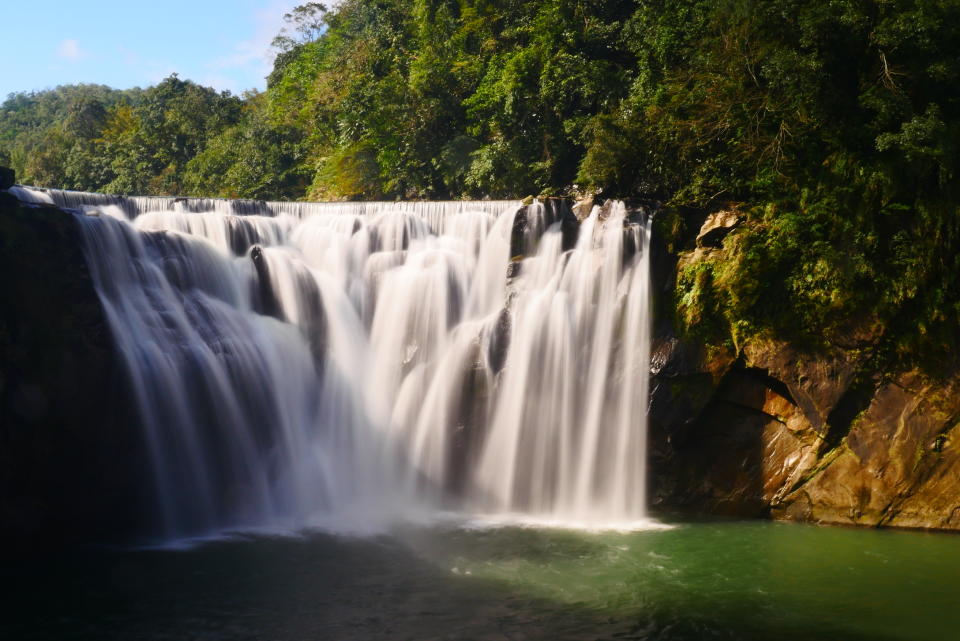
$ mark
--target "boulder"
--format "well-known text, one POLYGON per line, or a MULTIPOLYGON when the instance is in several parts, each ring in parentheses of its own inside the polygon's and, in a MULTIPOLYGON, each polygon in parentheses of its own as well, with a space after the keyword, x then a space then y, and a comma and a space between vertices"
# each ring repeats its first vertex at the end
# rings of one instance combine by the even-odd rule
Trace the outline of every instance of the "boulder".
POLYGON ((593 195, 588 195, 577 201, 572 207, 572 214, 576 217, 577 221, 581 222, 587 218, 591 213, 595 203, 595 199, 593 195))
POLYGON ((718 248, 722 246, 723 239, 740 223, 740 216, 736 211, 730 210, 725 210, 712 213, 707 217, 701 228, 696 238, 696 246, 699 248, 718 248))

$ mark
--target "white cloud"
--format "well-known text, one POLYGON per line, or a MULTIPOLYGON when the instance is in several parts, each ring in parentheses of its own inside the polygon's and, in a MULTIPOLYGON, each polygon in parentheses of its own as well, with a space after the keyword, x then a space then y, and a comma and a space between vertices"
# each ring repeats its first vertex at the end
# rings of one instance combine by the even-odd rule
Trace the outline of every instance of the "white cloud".
POLYGON ((57 46, 56 54, 58 58, 71 62, 77 62, 88 56, 86 52, 82 50, 77 40, 73 39, 65 39, 57 46))

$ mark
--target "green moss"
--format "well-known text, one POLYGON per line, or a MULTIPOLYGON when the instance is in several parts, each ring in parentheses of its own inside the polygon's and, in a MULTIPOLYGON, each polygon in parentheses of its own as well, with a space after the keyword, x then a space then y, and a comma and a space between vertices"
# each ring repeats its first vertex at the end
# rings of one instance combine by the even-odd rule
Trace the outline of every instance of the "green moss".
POLYGON ((666 208, 657 212, 653 222, 654 230, 654 234, 664 242, 668 252, 673 253, 680 251, 683 247, 684 236, 687 228, 686 222, 683 216, 678 210, 670 208, 666 208))

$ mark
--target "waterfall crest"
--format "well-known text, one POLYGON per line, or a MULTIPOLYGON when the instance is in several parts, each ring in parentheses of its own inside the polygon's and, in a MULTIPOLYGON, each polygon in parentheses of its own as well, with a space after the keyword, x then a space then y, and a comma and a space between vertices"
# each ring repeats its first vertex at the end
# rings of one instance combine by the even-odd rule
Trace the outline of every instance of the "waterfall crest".
POLYGON ((294 203, 124 197, 17 188, 19 198, 78 210, 92 275, 135 392, 152 458, 151 475, 163 536, 172 538, 240 528, 298 528, 350 521, 380 522, 438 510, 605 525, 645 519, 646 431, 650 339, 649 216, 614 202, 593 211, 577 228, 570 209, 558 202, 294 203))

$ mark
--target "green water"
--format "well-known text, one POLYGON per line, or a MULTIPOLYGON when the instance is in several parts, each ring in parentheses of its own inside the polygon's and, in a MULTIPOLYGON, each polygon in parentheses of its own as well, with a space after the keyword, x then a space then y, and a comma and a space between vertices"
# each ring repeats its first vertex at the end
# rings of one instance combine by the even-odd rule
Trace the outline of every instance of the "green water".
POLYGON ((2 579, 7 589, 0 635, 2 639, 275 639, 279 640, 374 639, 766 639, 947 640, 960 638, 960 536, 844 529, 759 522, 681 523, 670 530, 605 534, 515 528, 468 530, 453 528, 409 528, 390 537, 359 539, 318 535, 295 539, 258 538, 215 543, 188 550, 139 550, 95 549, 38 561, 5 564, 2 579))

